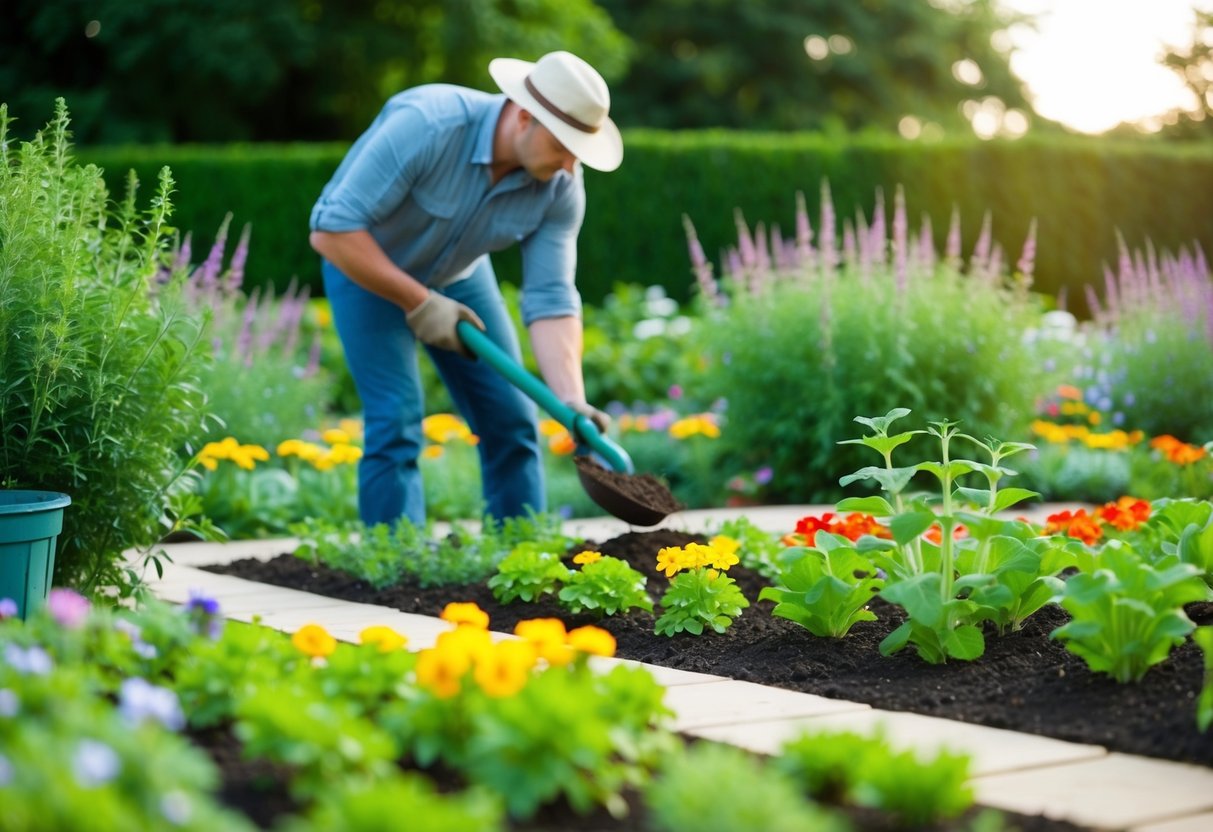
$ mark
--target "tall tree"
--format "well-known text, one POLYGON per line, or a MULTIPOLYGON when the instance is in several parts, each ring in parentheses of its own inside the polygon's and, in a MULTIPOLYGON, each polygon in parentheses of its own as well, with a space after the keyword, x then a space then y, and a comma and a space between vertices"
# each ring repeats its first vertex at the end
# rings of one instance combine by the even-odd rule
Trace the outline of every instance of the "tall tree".
POLYGON ((967 125, 960 108, 964 101, 997 98, 1003 106, 1031 112, 1020 81, 1010 72, 1009 55, 993 46, 993 36, 1016 18, 1002 15, 990 0, 745 0, 598 0, 620 28, 636 41, 637 51, 629 72, 617 86, 616 105, 622 123, 674 128, 714 126, 761 129, 895 128, 905 115, 946 128, 967 125))
POLYGON ((1176 123, 1164 132, 1171 138, 1199 138, 1213 135, 1213 11, 1194 10, 1195 17, 1192 33, 1192 43, 1185 47, 1172 47, 1163 56, 1161 62, 1176 73, 1194 96, 1194 108, 1173 113, 1176 123))
POLYGON ((7 0, 4 25, 0 29, 0 97, 25 120, 26 134, 49 116, 54 97, 64 95, 71 108, 78 142, 281 140, 348 138, 364 128, 387 96, 406 86, 441 80, 493 89, 485 68, 489 59, 500 55, 532 59, 557 47, 576 52, 597 66, 608 79, 618 77, 627 65, 629 42, 591 0, 257 0, 7 0))

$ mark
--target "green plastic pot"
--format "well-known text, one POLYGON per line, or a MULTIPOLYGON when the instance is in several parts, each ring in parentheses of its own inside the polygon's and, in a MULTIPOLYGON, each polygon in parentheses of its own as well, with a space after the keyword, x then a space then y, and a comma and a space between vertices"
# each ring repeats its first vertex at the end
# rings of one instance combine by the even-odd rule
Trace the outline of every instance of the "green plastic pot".
POLYGON ((19 490, 0 490, 0 599, 9 598, 16 602, 19 617, 26 618, 45 604, 51 587, 57 538, 62 529, 64 509, 71 503, 70 496, 54 492, 19 490))

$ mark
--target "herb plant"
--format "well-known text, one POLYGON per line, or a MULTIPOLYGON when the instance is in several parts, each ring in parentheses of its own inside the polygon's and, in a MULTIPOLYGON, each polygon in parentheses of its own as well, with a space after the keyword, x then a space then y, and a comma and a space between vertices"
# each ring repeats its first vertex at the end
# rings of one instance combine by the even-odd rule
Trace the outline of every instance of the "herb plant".
POLYGON ((1097 552, 1086 552, 1079 555, 1079 572, 1066 581, 1059 603, 1072 616, 1069 622, 1053 631, 1052 636, 1064 642, 1067 649, 1084 659, 1091 671, 1108 674, 1120 682, 1138 681, 1153 666, 1166 659, 1174 647, 1182 643, 1195 626, 1183 611, 1183 604, 1208 599, 1209 591, 1195 566, 1172 559, 1157 566, 1150 565, 1124 541, 1110 541, 1097 552))
POLYGON ((814 548, 791 547, 779 558, 783 569, 774 586, 761 589, 759 600, 772 600, 777 603, 771 614, 797 622, 816 636, 838 638, 845 636, 856 622, 876 620, 876 616, 866 607, 884 584, 872 562, 853 548, 846 539, 824 532, 818 532, 814 548))
POLYGON ((429 780, 421 776, 400 774, 386 777, 373 782, 350 780, 338 782, 323 792, 302 819, 288 820, 282 832, 312 832, 323 829, 351 832, 382 832, 391 818, 406 819, 409 832, 498 832, 504 828, 500 802, 487 793, 470 791, 454 795, 440 795, 429 780))
POLYGON ((516 546, 499 564, 497 573, 489 579, 488 584, 498 602, 507 603, 520 599, 529 602, 534 601, 543 595, 556 593, 560 586, 569 579, 570 571, 562 562, 559 553, 549 550, 540 543, 524 542, 516 546))
POLYGON ((658 552, 658 568, 671 578, 669 587, 661 600, 662 613, 655 623, 656 634, 671 636, 684 631, 700 636, 706 626, 722 634, 749 604, 736 583, 725 572, 739 561, 736 554, 737 542, 723 537, 716 537, 707 545, 692 543, 684 547, 668 547, 658 552))
POLYGON ((66 103, 58 99, 53 119, 34 141, 14 148, 8 136, 8 109, 0 104, 0 353, 0 488, 59 491, 71 496, 55 563, 55 582, 91 590, 108 585, 129 593, 139 576, 124 565, 123 551, 150 547, 175 526, 170 516, 172 494, 185 490, 188 475, 179 451, 196 444, 203 430, 205 396, 197 383, 209 360, 205 336, 205 312, 187 302, 182 270, 157 280, 168 243, 173 181, 164 168, 146 211, 139 208, 133 173, 123 200, 113 210, 99 169, 72 162, 66 103))
POLYGON ((580 569, 570 571, 564 586, 558 591, 558 598, 562 606, 575 614, 588 611, 604 615, 612 615, 634 608, 652 612, 653 604, 645 590, 647 578, 622 560, 594 552, 584 552, 574 557, 574 563, 580 563, 580 569))

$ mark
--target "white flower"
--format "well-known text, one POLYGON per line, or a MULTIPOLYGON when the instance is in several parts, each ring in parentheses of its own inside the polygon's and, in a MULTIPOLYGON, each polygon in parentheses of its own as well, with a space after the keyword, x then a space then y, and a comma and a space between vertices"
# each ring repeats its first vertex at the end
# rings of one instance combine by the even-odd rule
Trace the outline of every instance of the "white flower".
POLYGON ((76 780, 82 787, 89 788, 103 785, 117 777, 121 769, 121 762, 115 751, 107 744, 91 739, 83 739, 77 745, 72 761, 72 770, 76 780))

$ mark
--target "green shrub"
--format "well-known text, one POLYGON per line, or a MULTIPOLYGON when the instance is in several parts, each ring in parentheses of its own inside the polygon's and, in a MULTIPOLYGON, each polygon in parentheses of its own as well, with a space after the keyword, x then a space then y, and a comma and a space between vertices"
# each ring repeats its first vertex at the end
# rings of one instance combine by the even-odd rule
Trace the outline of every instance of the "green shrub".
POLYGON ((14 150, 7 143, 8 108, 0 107, 0 358, 0 487, 61 491, 71 496, 54 571, 56 581, 91 590, 101 585, 128 587, 136 578, 121 567, 124 549, 151 545, 163 534, 172 491, 182 483, 181 448, 197 441, 201 433, 204 401, 198 382, 207 362, 203 315, 189 304, 182 272, 162 273, 173 184, 167 169, 160 171, 159 186, 146 210, 137 209, 134 178, 121 205, 112 210, 99 169, 72 162, 66 105, 59 99, 54 119, 35 141, 14 150))
POLYGON ((965 270, 960 268, 959 227, 954 226, 945 258, 937 259, 931 243, 909 236, 900 192, 890 234, 879 199, 870 227, 861 219, 845 223, 842 250, 838 249, 827 189, 818 248, 810 246, 807 215, 800 213, 798 239, 769 245, 761 225, 753 237, 739 217, 740 251, 729 253, 720 289, 714 285, 700 261, 705 312, 697 326, 698 340, 707 357, 707 367, 694 384, 703 397, 728 399, 720 450, 749 468, 770 464, 775 474, 767 490, 773 502, 830 502, 838 496, 837 476, 869 462, 851 446, 836 444, 849 434, 852 413, 883 413, 905 404, 925 421, 956 417, 975 435, 1013 435, 1026 424, 1036 390, 1033 356, 1019 341, 1040 313, 1035 299, 1024 288, 1023 272, 1031 273, 1030 256, 1021 261, 1020 280, 1007 282, 998 252, 983 233, 965 270))

